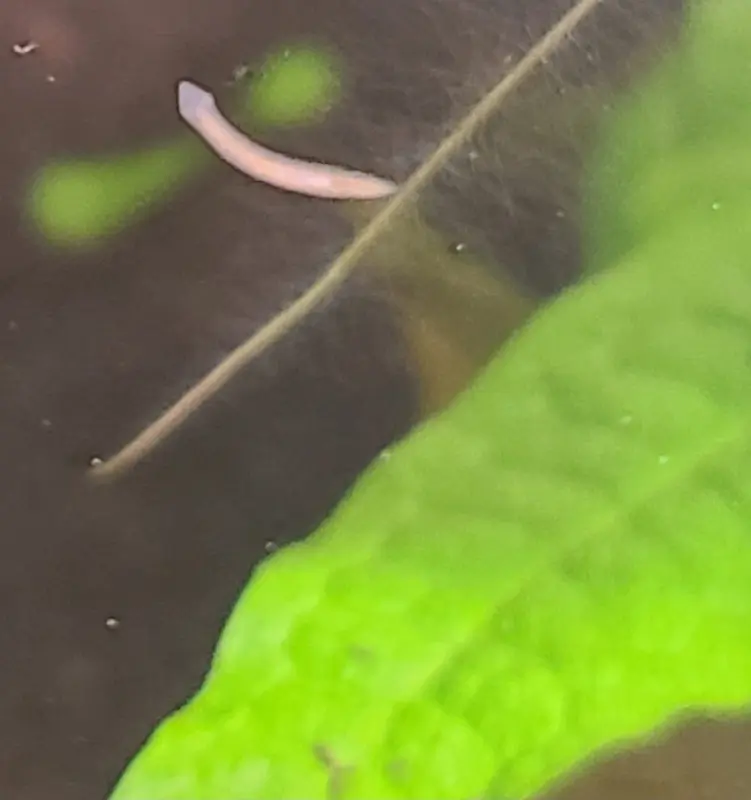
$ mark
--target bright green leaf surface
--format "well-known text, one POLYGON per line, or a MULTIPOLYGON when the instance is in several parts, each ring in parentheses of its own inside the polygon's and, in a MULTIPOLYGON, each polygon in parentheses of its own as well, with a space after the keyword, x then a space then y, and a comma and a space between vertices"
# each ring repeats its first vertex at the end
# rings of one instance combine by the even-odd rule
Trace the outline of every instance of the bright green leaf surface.
MULTIPOLYGON (((116 157, 93 160, 72 160, 49 164, 40 172, 31 188, 29 202, 31 217, 47 240, 59 246, 77 246, 86 245, 116 233, 137 219, 154 210, 156 204, 170 197, 211 162, 211 154, 193 134, 185 134, 164 145, 116 157)), ((326 52, 307 48, 295 48, 273 55, 244 89, 238 107, 238 117, 241 122, 250 122, 257 128, 297 125, 308 122, 325 113, 338 99, 339 86, 336 62, 326 52)))
MULTIPOLYGON (((192 703, 162 724, 124 775, 111 800, 233 800, 307 798, 514 798, 530 796, 602 748, 648 735, 687 709, 739 710, 751 701, 751 220, 751 186, 741 171, 728 171, 694 203, 680 203, 672 186, 661 215, 638 222, 639 212, 611 197, 598 219, 621 237, 611 251, 619 260, 545 309, 448 411, 427 423, 368 470, 346 500, 314 536, 273 556, 260 568, 242 596, 221 638, 211 675, 192 703), (727 192, 721 205, 703 202, 720 188, 727 192)), ((643 96, 671 104, 690 98, 706 131, 718 136, 751 132, 751 119, 711 103, 735 94, 722 83, 738 80, 737 70, 722 71, 716 49, 725 49, 728 65, 751 41, 740 43, 735 25, 723 25, 732 9, 744 19, 747 5, 739 0, 713 0, 690 32, 689 45, 712 63, 713 84, 703 85, 690 70, 683 76, 704 98, 660 78, 643 96)), ((614 170, 610 171, 605 147, 593 185, 603 187, 617 173, 630 136, 657 141, 643 126, 654 123, 637 102, 611 133, 614 170)), ((634 169, 621 172, 623 192, 638 192, 650 170, 669 169, 667 147, 632 150, 634 169)), ((751 107, 751 82, 742 79, 746 108, 751 107)))
POLYGON ((685 705, 735 707, 751 698, 751 369, 751 271, 738 246, 751 253, 751 231, 742 233, 741 216, 694 223, 696 237, 656 240, 635 259, 549 308, 450 411, 425 426, 365 475, 349 499, 311 541, 279 553, 254 577, 224 633, 209 683, 188 708, 161 727, 115 793, 116 800, 326 797, 327 772, 314 753, 322 745, 353 770, 343 780, 342 798, 526 796, 603 743, 647 732, 685 705))
POLYGON ((623 254, 640 245, 653 231, 660 232, 672 225, 683 226, 682 213, 692 210, 711 209, 717 211, 737 196, 742 203, 751 185, 751 150, 748 145, 751 128, 751 89, 748 78, 748 54, 751 47, 751 4, 743 0, 706 0, 692 5, 682 43, 666 60, 647 86, 640 86, 628 100, 618 105, 608 122, 597 169, 593 173, 587 198, 588 224, 586 232, 590 257, 586 265, 590 270, 616 265, 623 254))

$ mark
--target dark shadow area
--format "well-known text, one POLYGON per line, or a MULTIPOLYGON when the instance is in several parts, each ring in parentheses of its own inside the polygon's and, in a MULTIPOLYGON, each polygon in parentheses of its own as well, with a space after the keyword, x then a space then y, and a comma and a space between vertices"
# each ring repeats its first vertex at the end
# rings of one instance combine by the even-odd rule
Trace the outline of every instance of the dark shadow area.
MULTIPOLYGON (((156 722, 198 687, 220 628, 238 592, 265 552, 312 532, 368 462, 414 421, 416 386, 387 299, 364 278, 354 280, 250 368, 157 453, 120 481, 98 487, 85 480, 90 458, 115 451, 225 355, 307 287, 346 243, 352 232, 333 204, 282 194, 215 164, 210 174, 145 221, 85 255, 56 251, 43 243, 23 213, 23 200, 35 171, 58 156, 107 154, 137 148, 179 130, 172 91, 178 78, 192 77, 221 91, 237 68, 283 42, 314 39, 337 47, 347 67, 345 100, 321 126, 279 134, 276 147, 405 179, 493 77, 498 64, 514 62, 572 4, 566 0, 368 2, 364 0, 212 1, 3 0, 0 10, 0 89, 6 111, 0 143, 0 240, 0 596, 3 606, 0 642, 0 796, 21 800, 100 800, 156 722), (39 48, 21 56, 12 47, 33 40, 39 48)), ((570 201, 571 159, 565 142, 527 136, 522 114, 505 145, 503 191, 484 181, 448 180, 445 203, 430 210, 451 237, 475 244, 491 260, 512 264, 521 283, 540 296, 553 294, 577 276, 576 218, 560 214, 570 201), (466 200, 461 218, 451 192, 466 200), (528 151, 517 159, 514 150, 523 139, 528 151)), ((748 796, 747 726, 694 728, 662 748, 628 758, 560 798, 731 800, 748 796)), ((630 58, 662 41, 676 20, 679 2, 614 2, 612 19, 579 47, 585 57, 566 78, 567 85, 590 85, 581 63, 617 85, 630 58)), ((488 140, 504 136, 501 119, 488 140)))

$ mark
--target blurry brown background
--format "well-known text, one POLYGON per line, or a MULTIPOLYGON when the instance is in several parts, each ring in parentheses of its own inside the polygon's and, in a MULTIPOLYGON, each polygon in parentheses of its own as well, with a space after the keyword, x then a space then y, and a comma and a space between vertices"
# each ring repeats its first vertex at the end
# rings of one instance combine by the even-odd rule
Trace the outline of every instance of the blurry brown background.
MULTIPOLYGON (((512 62, 571 5, 565 0, 211 0, 4 0, 0 6, 0 175, 0 686, 0 797, 16 800, 99 800, 155 723, 198 685, 226 613, 269 541, 279 544, 310 533, 368 461, 414 420, 416 392, 400 338, 382 295, 362 276, 245 373, 148 463, 112 486, 92 488, 83 478, 90 456, 114 451, 225 354, 303 290, 346 243, 350 231, 334 207, 260 187, 219 165, 156 215, 89 254, 62 253, 45 246, 22 214, 23 197, 35 172, 49 160, 67 155, 105 155, 142 146, 178 131, 173 95, 175 80, 189 76, 221 91, 235 69, 283 43, 307 38, 334 45, 347 67, 346 101, 317 129, 281 134, 277 146, 405 179, 505 62, 512 62), (12 46, 32 39, 40 46, 20 57, 12 46)), ((569 197, 564 181, 567 144, 549 151, 532 136, 518 161, 517 186, 499 191, 481 180, 460 181, 463 213, 452 216, 458 236, 486 244, 491 255, 512 261, 523 284, 545 295, 574 277, 577 263, 575 216, 562 213, 550 196, 569 197)), ((623 757, 562 789, 556 797, 585 800, 736 800, 751 794, 751 730, 747 725, 691 725, 662 745, 623 757)), ((587 83, 610 71, 622 77, 635 53, 663 45, 681 10, 678 0, 603 0, 608 13, 575 41, 570 81, 587 83)))

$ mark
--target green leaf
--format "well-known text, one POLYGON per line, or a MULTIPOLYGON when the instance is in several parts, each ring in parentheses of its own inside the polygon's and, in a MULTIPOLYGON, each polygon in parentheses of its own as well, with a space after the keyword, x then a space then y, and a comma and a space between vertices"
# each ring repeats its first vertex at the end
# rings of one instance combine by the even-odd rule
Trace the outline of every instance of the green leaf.
MULTIPOLYGON (((78 248, 91 245, 115 234, 154 210, 157 205, 167 200, 210 164, 212 159, 207 150, 192 134, 184 134, 169 142, 137 152, 105 158, 67 160, 46 165, 36 177, 29 193, 28 204, 30 216, 46 239, 57 246, 78 248)), ((239 120, 259 129, 297 125, 312 121, 325 114, 339 97, 339 66, 334 57, 323 51, 307 47, 286 48, 269 56, 258 73, 247 82, 237 103, 239 120)))
MULTIPOLYGON (((219 643, 209 680, 193 700, 161 725, 127 771, 111 800, 250 800, 254 798, 498 798, 530 796, 603 749, 652 734, 690 711, 736 712, 751 703, 751 190, 743 175, 723 174, 731 199, 715 210, 690 202, 634 238, 615 263, 554 302, 532 321, 451 408, 423 425, 367 471, 345 501, 311 539, 283 550, 261 566, 238 603, 219 643)), ((642 124, 639 109, 604 149, 628 141, 628 123, 642 124)), ((621 205, 610 202, 614 225, 621 205)))
POLYGON ((735 708, 751 700, 751 436, 751 314, 751 232, 743 223, 751 210, 748 202, 733 215, 687 219, 695 235, 657 237, 634 257, 552 305, 511 345, 454 407, 416 432, 370 470, 315 538, 280 553, 259 570, 237 606, 220 642, 210 679, 190 705, 163 724, 123 779, 112 800, 239 800, 326 796, 332 770, 319 757, 322 747, 341 768, 340 797, 527 797, 601 746, 652 731, 684 707, 735 708))
POLYGON ((751 5, 743 0, 710 0, 704 3, 692 2, 680 47, 667 57, 647 83, 639 85, 626 102, 617 105, 607 122, 586 199, 587 268, 591 271, 617 263, 621 257, 653 234, 662 232, 670 225, 683 226, 683 214, 692 210, 715 212, 747 194, 751 176, 751 157, 747 140, 751 127, 750 91, 743 76, 748 67, 749 31, 751 27, 751 5))

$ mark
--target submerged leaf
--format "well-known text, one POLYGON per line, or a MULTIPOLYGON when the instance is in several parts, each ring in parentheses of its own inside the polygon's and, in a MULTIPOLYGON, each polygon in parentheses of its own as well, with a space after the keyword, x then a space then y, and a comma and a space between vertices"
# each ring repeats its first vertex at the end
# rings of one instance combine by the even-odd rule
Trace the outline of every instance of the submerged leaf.
POLYGON ((748 142, 751 125, 750 91, 744 76, 748 68, 748 32, 751 28, 751 5, 743 0, 710 0, 692 3, 681 46, 668 57, 651 78, 624 102, 617 106, 605 125, 604 146, 597 160, 587 196, 586 225, 587 268, 592 271, 611 265, 654 233, 659 234, 670 225, 683 226, 683 214, 692 210, 716 213, 745 200, 751 180, 751 159, 748 142))
POLYGON ((112 800, 326 797, 332 769, 316 755, 322 746, 345 771, 338 777, 340 798, 528 797, 600 747, 653 731, 684 708, 734 709, 751 701, 751 487, 751 289, 750 196, 743 207, 725 215, 684 217, 691 239, 675 231, 654 238, 630 258, 557 301, 534 321, 453 407, 421 428, 368 471, 347 500, 312 539, 279 552, 261 568, 240 600, 220 642, 209 681, 189 706, 163 724, 124 777, 112 800))
MULTIPOLYGON (((313 537, 277 553, 260 568, 239 601, 219 643, 209 680, 191 703, 161 725, 115 789, 113 800, 249 800, 253 798, 497 798, 530 796, 604 748, 647 736, 687 711, 736 712, 751 702, 751 301, 751 190, 740 174, 730 201, 717 212, 684 204, 660 226, 658 220, 611 265, 545 308, 452 407, 422 426, 369 469, 345 501, 313 537)), ((641 118, 638 110, 603 147, 602 167, 641 118)), ((715 107, 704 97, 705 115, 715 107)))

